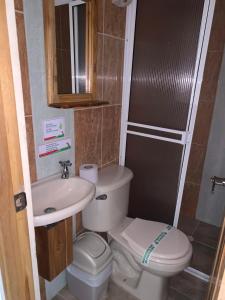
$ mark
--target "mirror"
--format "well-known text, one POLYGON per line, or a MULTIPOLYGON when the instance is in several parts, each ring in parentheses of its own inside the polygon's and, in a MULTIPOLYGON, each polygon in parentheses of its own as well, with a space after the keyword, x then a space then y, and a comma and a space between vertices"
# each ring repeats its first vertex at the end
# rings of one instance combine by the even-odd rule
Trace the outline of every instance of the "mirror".
POLYGON ((43 0, 44 25, 45 43, 46 70, 48 102, 48 106, 61 107, 65 108, 70 107, 101 104, 104 103, 96 100, 96 42, 97 36, 96 4, 95 0, 43 0))

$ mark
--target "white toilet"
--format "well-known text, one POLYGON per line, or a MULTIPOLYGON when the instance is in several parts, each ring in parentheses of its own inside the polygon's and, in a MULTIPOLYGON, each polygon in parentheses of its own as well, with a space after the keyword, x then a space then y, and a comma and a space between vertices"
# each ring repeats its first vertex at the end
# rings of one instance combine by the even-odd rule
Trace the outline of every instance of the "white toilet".
POLYGON ((96 196, 82 212, 83 227, 92 231, 103 232, 108 232, 111 241, 110 245, 113 253, 113 271, 112 280, 117 284, 139 299, 144 300, 165 300, 167 297, 167 288, 168 278, 184 270, 189 264, 192 254, 192 247, 186 235, 179 230, 167 224, 139 219, 135 219, 127 218, 130 182, 133 177, 133 173, 128 168, 116 165, 103 168, 99 173, 99 179, 96 185, 96 196))

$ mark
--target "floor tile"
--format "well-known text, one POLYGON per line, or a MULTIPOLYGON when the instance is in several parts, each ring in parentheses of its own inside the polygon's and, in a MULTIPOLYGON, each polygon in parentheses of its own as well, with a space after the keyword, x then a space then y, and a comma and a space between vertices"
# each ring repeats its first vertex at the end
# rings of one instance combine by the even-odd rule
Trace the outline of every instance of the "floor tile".
POLYGON ((58 294, 51 300, 65 300, 63 297, 58 294))
POLYGON ((179 220, 178 227, 181 231, 182 231, 187 235, 193 235, 200 222, 200 221, 197 220, 187 216, 181 215, 179 220))
MULTIPOLYGON (((208 284, 184 272, 174 277, 170 281, 170 285, 169 292, 167 300, 204 300, 206 299, 208 284)), ((104 300, 138 300, 137 298, 128 293, 124 290, 115 284, 111 280, 109 284, 108 296, 104 300)), ((57 296, 51 300, 79 300, 72 296, 67 287, 66 287, 60 291, 57 296)), ((89 299, 84 299, 87 300, 89 299)))
POLYGON ((138 300, 137 298, 131 295, 118 286, 112 282, 110 282, 109 287, 109 291, 107 300, 138 300))
POLYGON ((181 294, 175 290, 171 288, 169 290, 169 294, 167 300, 188 300, 191 298, 185 297, 187 296, 181 294))
POLYGON ((179 293, 191 300, 205 300, 206 298, 207 293, 208 285, 207 283, 185 272, 182 272, 182 273, 174 277, 170 280, 170 287, 175 290, 179 293))
POLYGON ((71 294, 68 289, 68 287, 66 287, 60 291, 59 294, 59 295, 63 297, 64 300, 66 299, 67 300, 79 300, 71 294))
POLYGON ((202 222, 200 222, 194 234, 194 239, 199 243, 201 243, 207 245, 216 249, 217 247, 220 232, 220 228, 213 225, 202 222))
POLYGON ((193 248, 193 254, 192 259, 190 264, 191 266, 192 267, 206 274, 210 275, 212 271, 216 250, 212 248, 206 246, 194 241, 192 244, 193 248))

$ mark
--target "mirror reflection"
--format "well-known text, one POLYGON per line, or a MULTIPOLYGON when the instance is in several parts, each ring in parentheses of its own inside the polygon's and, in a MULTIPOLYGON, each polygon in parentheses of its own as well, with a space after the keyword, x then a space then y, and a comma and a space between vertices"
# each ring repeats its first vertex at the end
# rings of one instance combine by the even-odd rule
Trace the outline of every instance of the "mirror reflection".
POLYGON ((58 94, 80 94, 88 92, 87 81, 87 35, 88 26, 87 9, 87 5, 84 1, 78 0, 73 1, 59 0, 55 0, 55 8, 56 52, 57 82, 58 90, 58 94))

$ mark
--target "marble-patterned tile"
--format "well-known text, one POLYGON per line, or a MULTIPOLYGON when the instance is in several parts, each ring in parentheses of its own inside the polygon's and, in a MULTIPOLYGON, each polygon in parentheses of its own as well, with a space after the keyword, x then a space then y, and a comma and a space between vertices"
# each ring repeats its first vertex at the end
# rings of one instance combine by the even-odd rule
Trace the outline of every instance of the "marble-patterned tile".
POLYGON ((126 11, 126 8, 117 7, 116 5, 112 4, 112 1, 106 0, 105 3, 104 23, 104 33, 112 35, 117 37, 124 38, 125 34, 126 11))
POLYGON ((15 10, 22 11, 23 11, 23 0, 14 0, 15 10))
POLYGON ((200 101, 206 101, 214 103, 217 89, 219 75, 222 59, 222 52, 214 51, 208 51, 206 61, 204 72, 203 82, 202 83, 200 97, 200 101))
POLYGON ((122 102, 122 85, 123 67, 123 63, 124 41, 109 37, 105 36, 104 39, 104 47, 103 70, 103 101, 107 101, 111 104, 117 104, 122 102))
POLYGON ((21 71, 22 81, 23 94, 24 102, 25 115, 30 115, 32 114, 31 103, 30 88, 29 79, 28 62, 27 57, 26 40, 25 33, 24 18, 23 14, 19 13, 16 12, 16 18, 17 30, 19 49, 19 54, 21 71))
POLYGON ((74 115, 75 123, 75 145, 76 167, 75 165, 76 170, 76 174, 78 174, 79 166, 85 163, 95 163, 99 165, 101 164, 101 136, 102 114, 102 107, 98 108, 92 108, 83 110, 79 110, 75 111, 74 115))
POLYGON ((193 254, 190 266, 208 275, 210 275, 212 271, 214 261, 216 253, 216 250, 212 248, 206 246, 195 241, 192 243, 193 249, 193 254))
POLYGON ((202 174, 204 163, 206 151, 206 147, 204 146, 192 143, 189 161, 188 165, 187 174, 186 180, 189 181, 199 184, 201 183, 202 174))
POLYGON ((25 117, 26 125, 27 140, 28 150, 29 166, 30 170, 31 182, 33 182, 37 180, 36 166, 35 153, 34 136, 33 129, 32 116, 25 117))
POLYGON ((120 121, 121 107, 119 106, 108 106, 110 107, 105 106, 107 107, 103 107, 103 115, 102 136, 102 165, 105 165, 109 163, 118 159, 119 154, 119 150, 120 128, 120 121))
POLYGON ((186 216, 183 214, 181 214, 179 218, 178 228, 182 231, 187 235, 193 235, 197 228, 200 222, 200 221, 197 220, 193 218, 186 216))
POLYGON ((98 34, 97 39, 97 89, 96 94, 97 100, 103 100, 103 45, 104 39, 103 35, 98 34))
POLYGON ((104 15, 105 1, 107 2, 107 0, 99 0, 95 2, 97 2, 97 31, 101 33, 103 33, 104 15))
POLYGON ((202 222, 200 222, 199 226, 198 226, 196 231, 194 234, 194 238, 196 242, 206 245, 215 249, 217 248, 218 244, 219 236, 220 232, 220 228, 216 226, 202 222))
POLYGON ((197 206, 198 202, 198 198, 200 189, 200 185, 198 184, 193 183, 189 182, 186 182, 185 184, 182 201, 181 209, 181 213, 187 216, 194 218, 195 216, 197 206))
POLYGON ((175 290, 182 295, 186 296, 188 299, 193 300, 205 300, 206 298, 208 288, 208 284, 205 282, 185 272, 183 272, 179 274, 170 279, 170 288, 174 289, 175 290))

